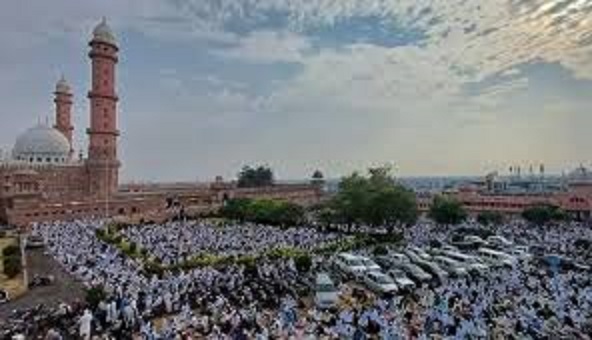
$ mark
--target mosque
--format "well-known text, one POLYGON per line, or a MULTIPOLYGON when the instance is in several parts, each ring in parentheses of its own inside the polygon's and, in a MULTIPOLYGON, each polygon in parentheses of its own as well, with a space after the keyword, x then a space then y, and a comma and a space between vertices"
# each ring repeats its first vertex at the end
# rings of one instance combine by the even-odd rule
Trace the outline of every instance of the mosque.
POLYGON ((72 141, 75 128, 72 124, 73 91, 63 76, 57 83, 54 92, 55 115, 54 124, 40 123, 30 128, 17 137, 11 154, 0 162, 0 222, 22 226, 38 221, 73 219, 95 216, 160 216, 168 214, 172 208, 181 206, 196 213, 210 211, 217 208, 227 199, 235 197, 257 197, 288 200, 302 204, 313 204, 322 198, 322 189, 316 184, 291 185, 278 185, 256 189, 238 188, 232 183, 223 182, 219 177, 214 183, 206 185, 191 184, 119 185, 119 171, 122 164, 118 157, 118 145, 117 104, 119 100, 116 91, 116 70, 119 48, 116 38, 104 18, 94 29, 89 44, 90 50, 88 55, 91 62, 91 88, 87 95, 90 102, 90 125, 86 130, 88 137, 88 149, 85 154, 75 155, 72 141))

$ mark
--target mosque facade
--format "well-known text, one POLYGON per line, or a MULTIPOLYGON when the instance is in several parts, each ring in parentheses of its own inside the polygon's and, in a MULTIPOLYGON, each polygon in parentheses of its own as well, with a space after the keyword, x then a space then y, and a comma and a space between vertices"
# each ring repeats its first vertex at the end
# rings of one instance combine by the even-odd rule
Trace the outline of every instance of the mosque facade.
POLYGON ((196 213, 217 209, 227 199, 235 197, 257 197, 288 200, 302 204, 313 204, 322 198, 322 189, 317 185, 276 185, 267 188, 251 189, 237 188, 233 183, 225 183, 219 179, 215 182, 207 185, 184 184, 180 185, 119 185, 119 171, 122 165, 118 157, 118 138, 120 134, 118 127, 117 106, 119 98, 116 91, 116 70, 119 48, 115 36, 104 19, 93 31, 88 57, 91 61, 91 88, 87 95, 90 103, 90 125, 86 131, 88 138, 88 149, 85 157, 75 155, 73 144, 74 127, 72 121, 73 91, 63 76, 57 83, 54 92, 55 115, 54 124, 40 123, 18 136, 10 155, 0 162, 0 222, 22 226, 39 221, 74 219, 96 216, 161 216, 171 212, 172 208, 181 206, 196 213))

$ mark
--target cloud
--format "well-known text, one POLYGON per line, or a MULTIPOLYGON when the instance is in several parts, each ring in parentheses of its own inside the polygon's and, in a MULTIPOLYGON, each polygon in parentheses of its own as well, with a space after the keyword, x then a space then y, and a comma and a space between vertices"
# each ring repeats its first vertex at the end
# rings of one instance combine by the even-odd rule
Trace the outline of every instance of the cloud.
POLYGON ((273 31, 256 31, 239 40, 237 45, 229 48, 218 50, 214 50, 212 53, 226 58, 235 59, 245 62, 260 63, 273 63, 280 62, 295 63, 302 62, 305 54, 312 47, 309 41, 306 37, 286 31, 279 32, 273 31))
MULTIPOLYGON (((0 59, 0 89, 8 90, 7 94, 25 92, 24 79, 34 82, 48 46, 76 45, 68 53, 82 49, 93 26, 105 14, 120 37, 132 39, 139 33, 154 46, 132 46, 155 52, 141 58, 128 51, 137 63, 163 63, 132 70, 151 86, 129 82, 130 100, 143 101, 131 108, 142 113, 149 111, 155 117, 145 120, 169 132, 172 140, 187 138, 197 149, 204 141, 194 136, 177 136, 174 124, 187 120, 207 129, 231 129, 232 134, 215 136, 212 151, 229 140, 237 142, 244 153, 232 154, 237 157, 289 159, 278 150, 293 150, 294 162, 330 158, 361 164, 364 159, 397 158, 431 167, 445 167, 445 159, 434 160, 433 164, 397 149, 405 146, 415 153, 437 158, 446 154, 445 145, 466 155, 464 161, 457 155, 446 155, 459 163, 468 164, 479 146, 467 141, 481 140, 481 136, 504 136, 503 148, 483 142, 483 150, 493 150, 497 158, 517 139, 538 141, 525 122, 536 117, 548 133, 559 119, 537 114, 548 99, 535 91, 539 85, 532 80, 527 66, 535 64, 556 65, 568 71, 569 76, 588 84, 592 79, 592 2, 585 0, 472 0, 392 0, 109 0, 98 2, 55 0, 50 3, 8 0, 0 12, 0 43, 4 47, 0 59), (372 36, 374 28, 397 33, 397 39, 372 36), (14 68, 17 63, 36 65, 33 72, 14 68), (345 37, 352 22, 358 25, 355 37, 345 37), (243 129, 247 132, 234 135, 235 129, 243 129), (156 48, 160 42, 167 54, 156 48), (506 130, 508 123, 519 127, 506 130), (137 86, 148 93, 136 93, 137 86), (530 103, 518 105, 519 98, 530 103)), ((567 108, 574 118, 590 101, 567 108)), ((188 135, 192 133, 191 124, 178 128, 188 135)), ((40 111, 45 107, 37 105, 21 109, 40 111)), ((564 133, 557 145, 567 145, 564 133)))

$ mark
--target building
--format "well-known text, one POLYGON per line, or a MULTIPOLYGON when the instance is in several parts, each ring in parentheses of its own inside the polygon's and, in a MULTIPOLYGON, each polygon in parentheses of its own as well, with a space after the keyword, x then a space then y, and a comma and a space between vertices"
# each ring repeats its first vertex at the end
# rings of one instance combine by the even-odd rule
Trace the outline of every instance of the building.
MULTIPOLYGON (((440 193, 460 201, 468 212, 474 215, 486 211, 494 211, 509 215, 520 215, 525 209, 537 205, 554 205, 565 211, 575 218, 583 220, 592 218, 592 172, 582 165, 565 177, 550 177, 546 178, 542 176, 500 178, 496 173, 489 174, 481 180, 467 182, 452 190, 440 193)), ((434 194, 418 194, 418 206, 420 211, 427 212, 434 197, 434 194)))
POLYGON ((22 226, 39 221, 72 219, 95 216, 165 216, 174 212, 179 206, 196 213, 211 211, 221 206, 225 200, 235 197, 244 197, 282 199, 305 204, 314 204, 322 197, 322 189, 317 185, 280 185, 256 189, 242 189, 231 183, 226 183, 219 179, 214 183, 203 185, 188 183, 141 185, 119 185, 119 171, 122 164, 118 157, 118 138, 120 134, 117 123, 117 104, 119 100, 116 90, 116 70, 119 48, 116 38, 104 18, 94 29, 89 45, 90 50, 88 55, 91 61, 91 88, 87 95, 90 102, 90 125, 86 132, 88 136, 88 149, 85 156, 76 157, 72 140, 75 128, 72 124, 73 91, 63 76, 57 83, 54 92, 55 115, 53 127, 49 122, 37 124, 17 137, 11 155, 0 162, 0 222, 22 226))

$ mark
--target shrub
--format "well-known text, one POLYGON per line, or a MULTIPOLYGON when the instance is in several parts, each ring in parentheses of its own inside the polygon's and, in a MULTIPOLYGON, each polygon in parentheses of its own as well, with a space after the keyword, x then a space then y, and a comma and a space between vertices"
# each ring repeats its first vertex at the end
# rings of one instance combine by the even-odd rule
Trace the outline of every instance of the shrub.
POLYGON ((135 254, 137 251, 137 244, 134 242, 130 242, 128 248, 130 253, 135 254))
POLYGON ((307 254, 303 254, 298 256, 294 258, 295 265, 298 271, 304 273, 304 272, 308 272, 312 266, 312 260, 311 256, 307 254))
POLYGON ((149 276, 156 275, 161 278, 164 273, 165 269, 161 264, 155 261, 148 261, 144 266, 144 272, 149 276))
POLYGON ((4 270, 4 274, 10 279, 14 278, 15 277, 21 273, 22 269, 22 264, 20 256, 8 256, 10 257, 5 257, 3 261, 4 270))
POLYGON ((257 258, 253 256, 247 256, 242 256, 236 259, 236 264, 243 265, 247 267, 253 266, 257 266, 256 265, 257 258))
POLYGON ((105 237, 105 230, 103 229, 97 229, 95 233, 97 238, 101 239, 105 237))
POLYGON ((385 246, 381 245, 379 245, 375 247, 373 252, 375 256, 387 255, 388 254, 388 250, 385 246))
POLYGON ((11 244, 4 248, 2 252, 3 257, 20 256, 20 250, 19 246, 15 244, 11 244))

